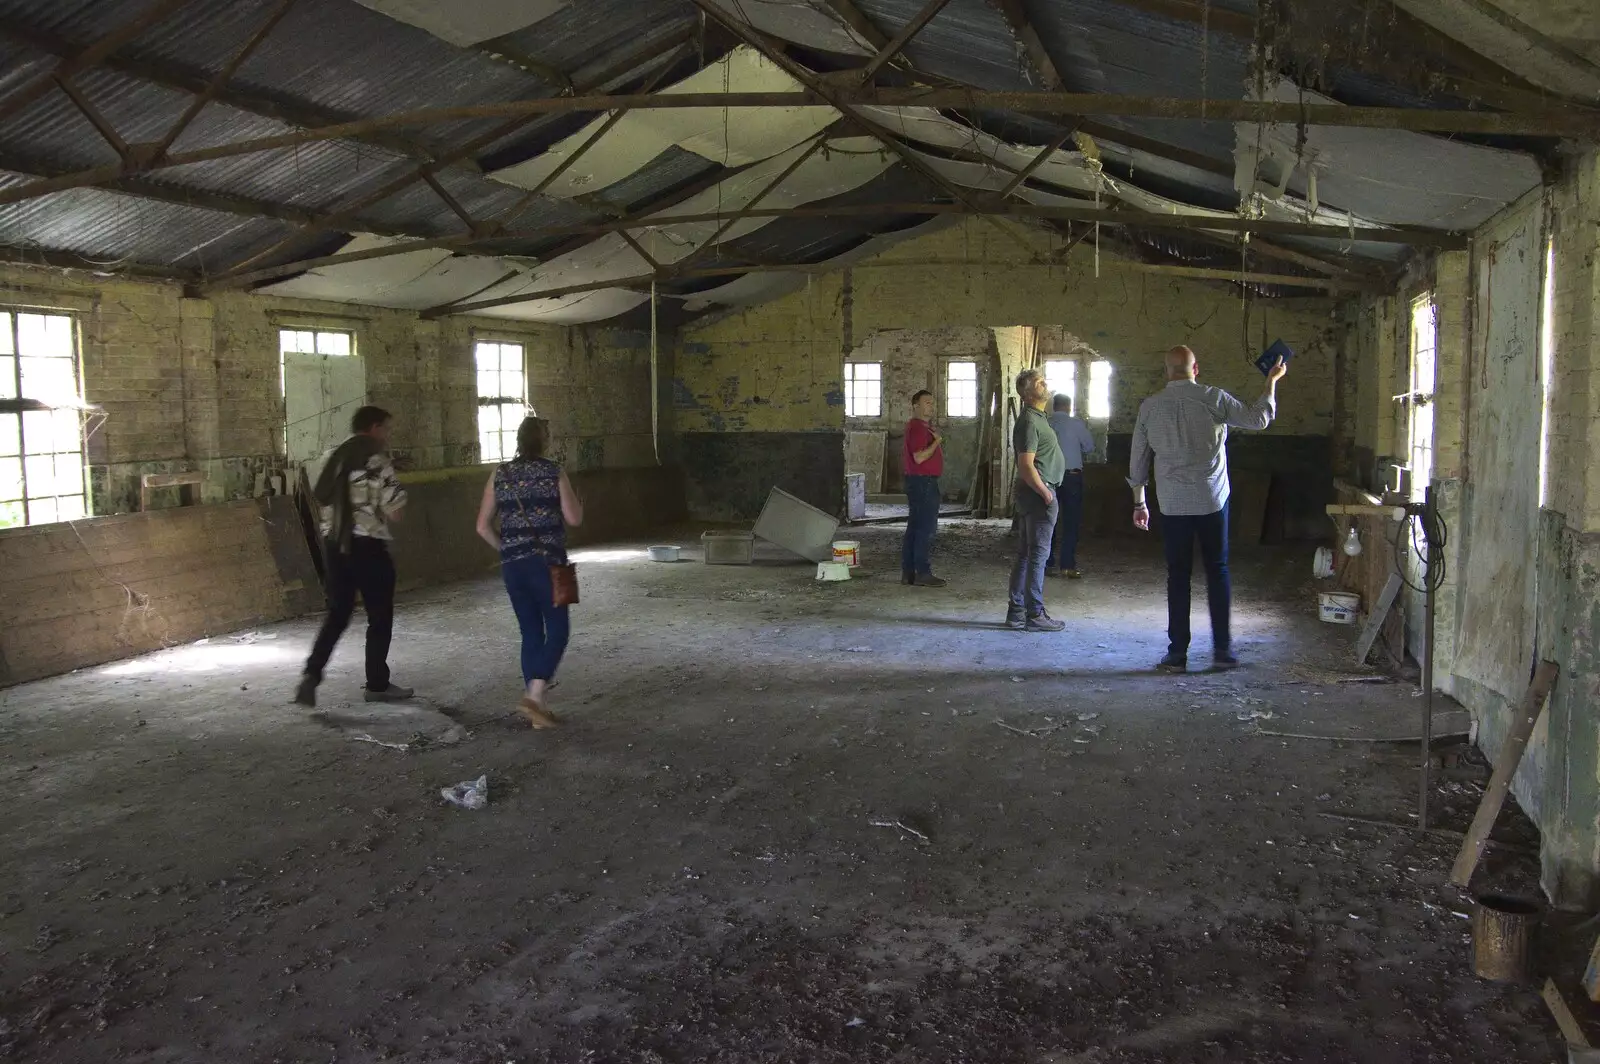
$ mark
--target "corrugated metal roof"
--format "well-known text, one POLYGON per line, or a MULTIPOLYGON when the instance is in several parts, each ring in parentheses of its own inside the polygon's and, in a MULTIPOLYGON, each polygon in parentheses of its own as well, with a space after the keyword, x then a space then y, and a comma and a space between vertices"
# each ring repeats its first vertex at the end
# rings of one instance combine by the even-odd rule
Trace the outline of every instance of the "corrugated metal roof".
MULTIPOLYGON (((209 272, 263 248, 287 233, 282 223, 138 199, 97 189, 76 189, 22 202, 0 205, 0 228, 8 244, 25 248, 38 247, 72 252, 109 265, 127 260, 174 265, 209 272)), ((24 176, 0 171, 0 189, 9 189, 32 179, 24 176)))
MULTIPOLYGON (((416 109, 549 96, 558 86, 515 65, 524 59, 565 71, 582 84, 659 40, 701 25, 692 0, 577 0, 534 25, 475 48, 459 47, 349 0, 300 0, 241 68, 228 87, 264 100, 351 120, 416 109)), ((481 120, 397 132, 383 147, 350 141, 316 143, 156 172, 145 179, 163 184, 155 199, 86 188, 0 208, 0 243, 61 250, 104 261, 129 259, 211 272, 260 252, 294 230, 288 222, 164 202, 168 189, 191 190, 319 212, 334 212, 415 171, 419 162, 395 147, 396 139, 435 151, 481 135, 501 120, 481 120)), ((1252 79, 1251 41, 1114 0, 1028 0, 1028 16, 1070 90, 1149 96, 1242 98, 1252 79)), ((1210 169, 1107 146, 1106 171, 1120 183, 1194 206, 1231 211, 1236 203, 1231 174, 1236 132, 1232 123, 1108 118, 1099 122, 1213 159, 1210 169)), ((1022 90, 1036 87, 1030 65, 1001 12, 988 0, 951 0, 905 49, 908 62, 930 77, 983 88, 1022 90)), ((597 193, 568 201, 536 196, 511 227, 530 238, 495 253, 534 255, 573 245, 573 236, 538 232, 638 210, 731 173, 693 152, 673 146, 597 193)), ((199 83, 222 68, 276 7, 278 0, 191 0, 178 14, 146 32, 117 54, 199 83)), ((4 35, 7 22, 81 47, 147 10, 150 0, 0 0, 0 98, 58 61, 4 35)), ((66 172, 116 162, 114 151, 63 93, 55 90, 0 123, 0 167, 28 165, 42 173, 66 172)), ((781 218, 717 248, 702 264, 824 261, 920 217, 781 218)), ((76 82, 128 142, 159 141, 188 105, 191 95, 99 67, 77 75, 76 82)), ((428 185, 415 182, 382 202, 362 209, 349 229, 444 236, 464 232, 463 219, 428 185)), ((187 128, 175 151, 279 134, 293 127, 238 107, 213 103, 187 128)), ((1317 72, 1324 90, 1352 102, 1429 107, 1455 103, 1332 64, 1317 72)), ((823 0, 756 0, 764 24, 795 27, 808 48, 822 40, 854 47, 823 0)), ((439 181, 475 220, 492 220, 523 201, 523 191, 456 166, 440 171, 439 181)), ((589 116, 569 115, 533 120, 478 155, 498 169, 537 154, 583 125, 589 116)), ((882 204, 943 196, 899 164, 837 200, 882 204)), ((1061 124, 1011 114, 965 113, 959 117, 1013 145, 1044 144, 1061 124)), ((1179 261, 1214 265, 1233 253, 1166 231, 1130 237, 1179 261)), ((1401 245, 1287 237, 1282 244, 1390 262, 1407 253, 1401 245)), ((925 0, 855 0, 867 17, 891 35, 921 11, 925 0)), ((1215 10, 1255 14, 1255 0, 1209 0, 1215 10)), ((344 239, 332 228, 306 246, 321 249, 344 239)), ((665 85, 700 66, 681 57, 665 85)), ((737 17, 753 0, 718 1, 737 17)), ((1428 189, 1418 186, 1409 209, 1421 210, 1428 189)), ((0 189, 25 179, 0 172, 0 189)), ((859 63, 818 53, 815 62, 859 63)), ((1280 261, 1272 272, 1295 272, 1280 261)))

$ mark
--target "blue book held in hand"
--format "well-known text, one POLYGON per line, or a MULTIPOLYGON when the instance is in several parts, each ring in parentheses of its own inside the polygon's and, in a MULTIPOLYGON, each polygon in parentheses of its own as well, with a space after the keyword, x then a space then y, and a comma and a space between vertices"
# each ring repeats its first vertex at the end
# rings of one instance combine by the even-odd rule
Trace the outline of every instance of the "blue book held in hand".
POLYGON ((1293 359, 1295 352, 1283 341, 1279 339, 1273 342, 1262 355, 1255 360, 1255 365, 1265 377, 1280 357, 1286 366, 1293 359))

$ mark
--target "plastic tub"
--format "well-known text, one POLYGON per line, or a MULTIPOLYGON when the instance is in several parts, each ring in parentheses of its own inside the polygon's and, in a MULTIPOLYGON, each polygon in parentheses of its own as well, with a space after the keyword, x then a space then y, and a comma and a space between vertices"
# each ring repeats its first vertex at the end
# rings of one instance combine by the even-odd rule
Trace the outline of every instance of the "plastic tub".
POLYGON ((844 564, 852 568, 858 567, 860 563, 860 542, 851 540, 840 540, 832 542, 832 561, 844 564))
POLYGON ((754 534, 750 532, 724 531, 713 532, 709 531, 702 534, 703 559, 706 564, 751 565, 753 561, 754 534))
POLYGON ((657 562, 676 562, 680 560, 680 548, 676 545, 653 545, 648 548, 650 559, 657 562))
POLYGON ((1325 592, 1319 594, 1319 615, 1322 620, 1329 623, 1350 625, 1356 623, 1360 610, 1360 596, 1356 594, 1337 592, 1325 592))

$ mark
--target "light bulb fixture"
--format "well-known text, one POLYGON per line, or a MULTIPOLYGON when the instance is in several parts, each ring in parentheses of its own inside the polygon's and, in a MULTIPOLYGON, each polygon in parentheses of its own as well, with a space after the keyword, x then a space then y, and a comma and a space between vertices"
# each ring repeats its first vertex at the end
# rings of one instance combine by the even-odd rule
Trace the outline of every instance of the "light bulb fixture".
POLYGON ((1359 534, 1354 521, 1352 521, 1342 547, 1345 556, 1354 557, 1359 556, 1362 552, 1362 545, 1359 534))

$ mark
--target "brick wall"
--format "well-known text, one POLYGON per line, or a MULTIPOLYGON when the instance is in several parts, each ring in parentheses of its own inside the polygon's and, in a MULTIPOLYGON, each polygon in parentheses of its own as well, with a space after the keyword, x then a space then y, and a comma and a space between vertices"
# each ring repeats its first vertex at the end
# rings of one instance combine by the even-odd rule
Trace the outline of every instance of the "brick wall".
MULTIPOLYGON (((1079 244, 1066 264, 1049 268, 1026 264, 1018 247, 978 219, 914 240, 849 270, 813 278, 805 288, 774 302, 690 326, 683 334, 675 397, 680 427, 688 431, 799 431, 837 429, 843 426, 841 372, 844 356, 881 330, 1028 325, 1059 326, 1116 366, 1110 432, 1130 432, 1139 400, 1162 385, 1162 355, 1174 344, 1187 343, 1199 353, 1204 381, 1245 394, 1258 394, 1262 378, 1250 363, 1268 340, 1281 337, 1302 353, 1284 387, 1279 419, 1272 431, 1283 434, 1333 433, 1335 357, 1341 332, 1333 299, 1251 300, 1248 310, 1231 287, 1134 271, 1103 250, 1096 278, 1093 249, 1079 244)), ((1048 252, 1050 240, 1037 231, 1029 235, 1041 252, 1048 252)))
MULTIPOLYGON (((282 471, 284 408, 280 381, 278 328, 293 325, 353 330, 365 365, 369 400, 396 414, 396 447, 417 470, 461 466, 477 461, 476 390, 472 346, 476 337, 524 343, 534 408, 552 421, 554 451, 575 470, 654 465, 650 428, 648 337, 620 330, 530 325, 461 317, 426 323, 410 312, 227 292, 208 299, 186 299, 177 285, 103 278, 39 269, 0 267, 0 303, 72 311, 80 320, 85 397, 108 415, 87 445, 96 514, 136 509, 140 474, 199 468, 209 475, 201 499, 214 502, 255 495, 260 477, 282 471)), ((153 507, 178 503, 175 490, 153 496, 153 507)))

